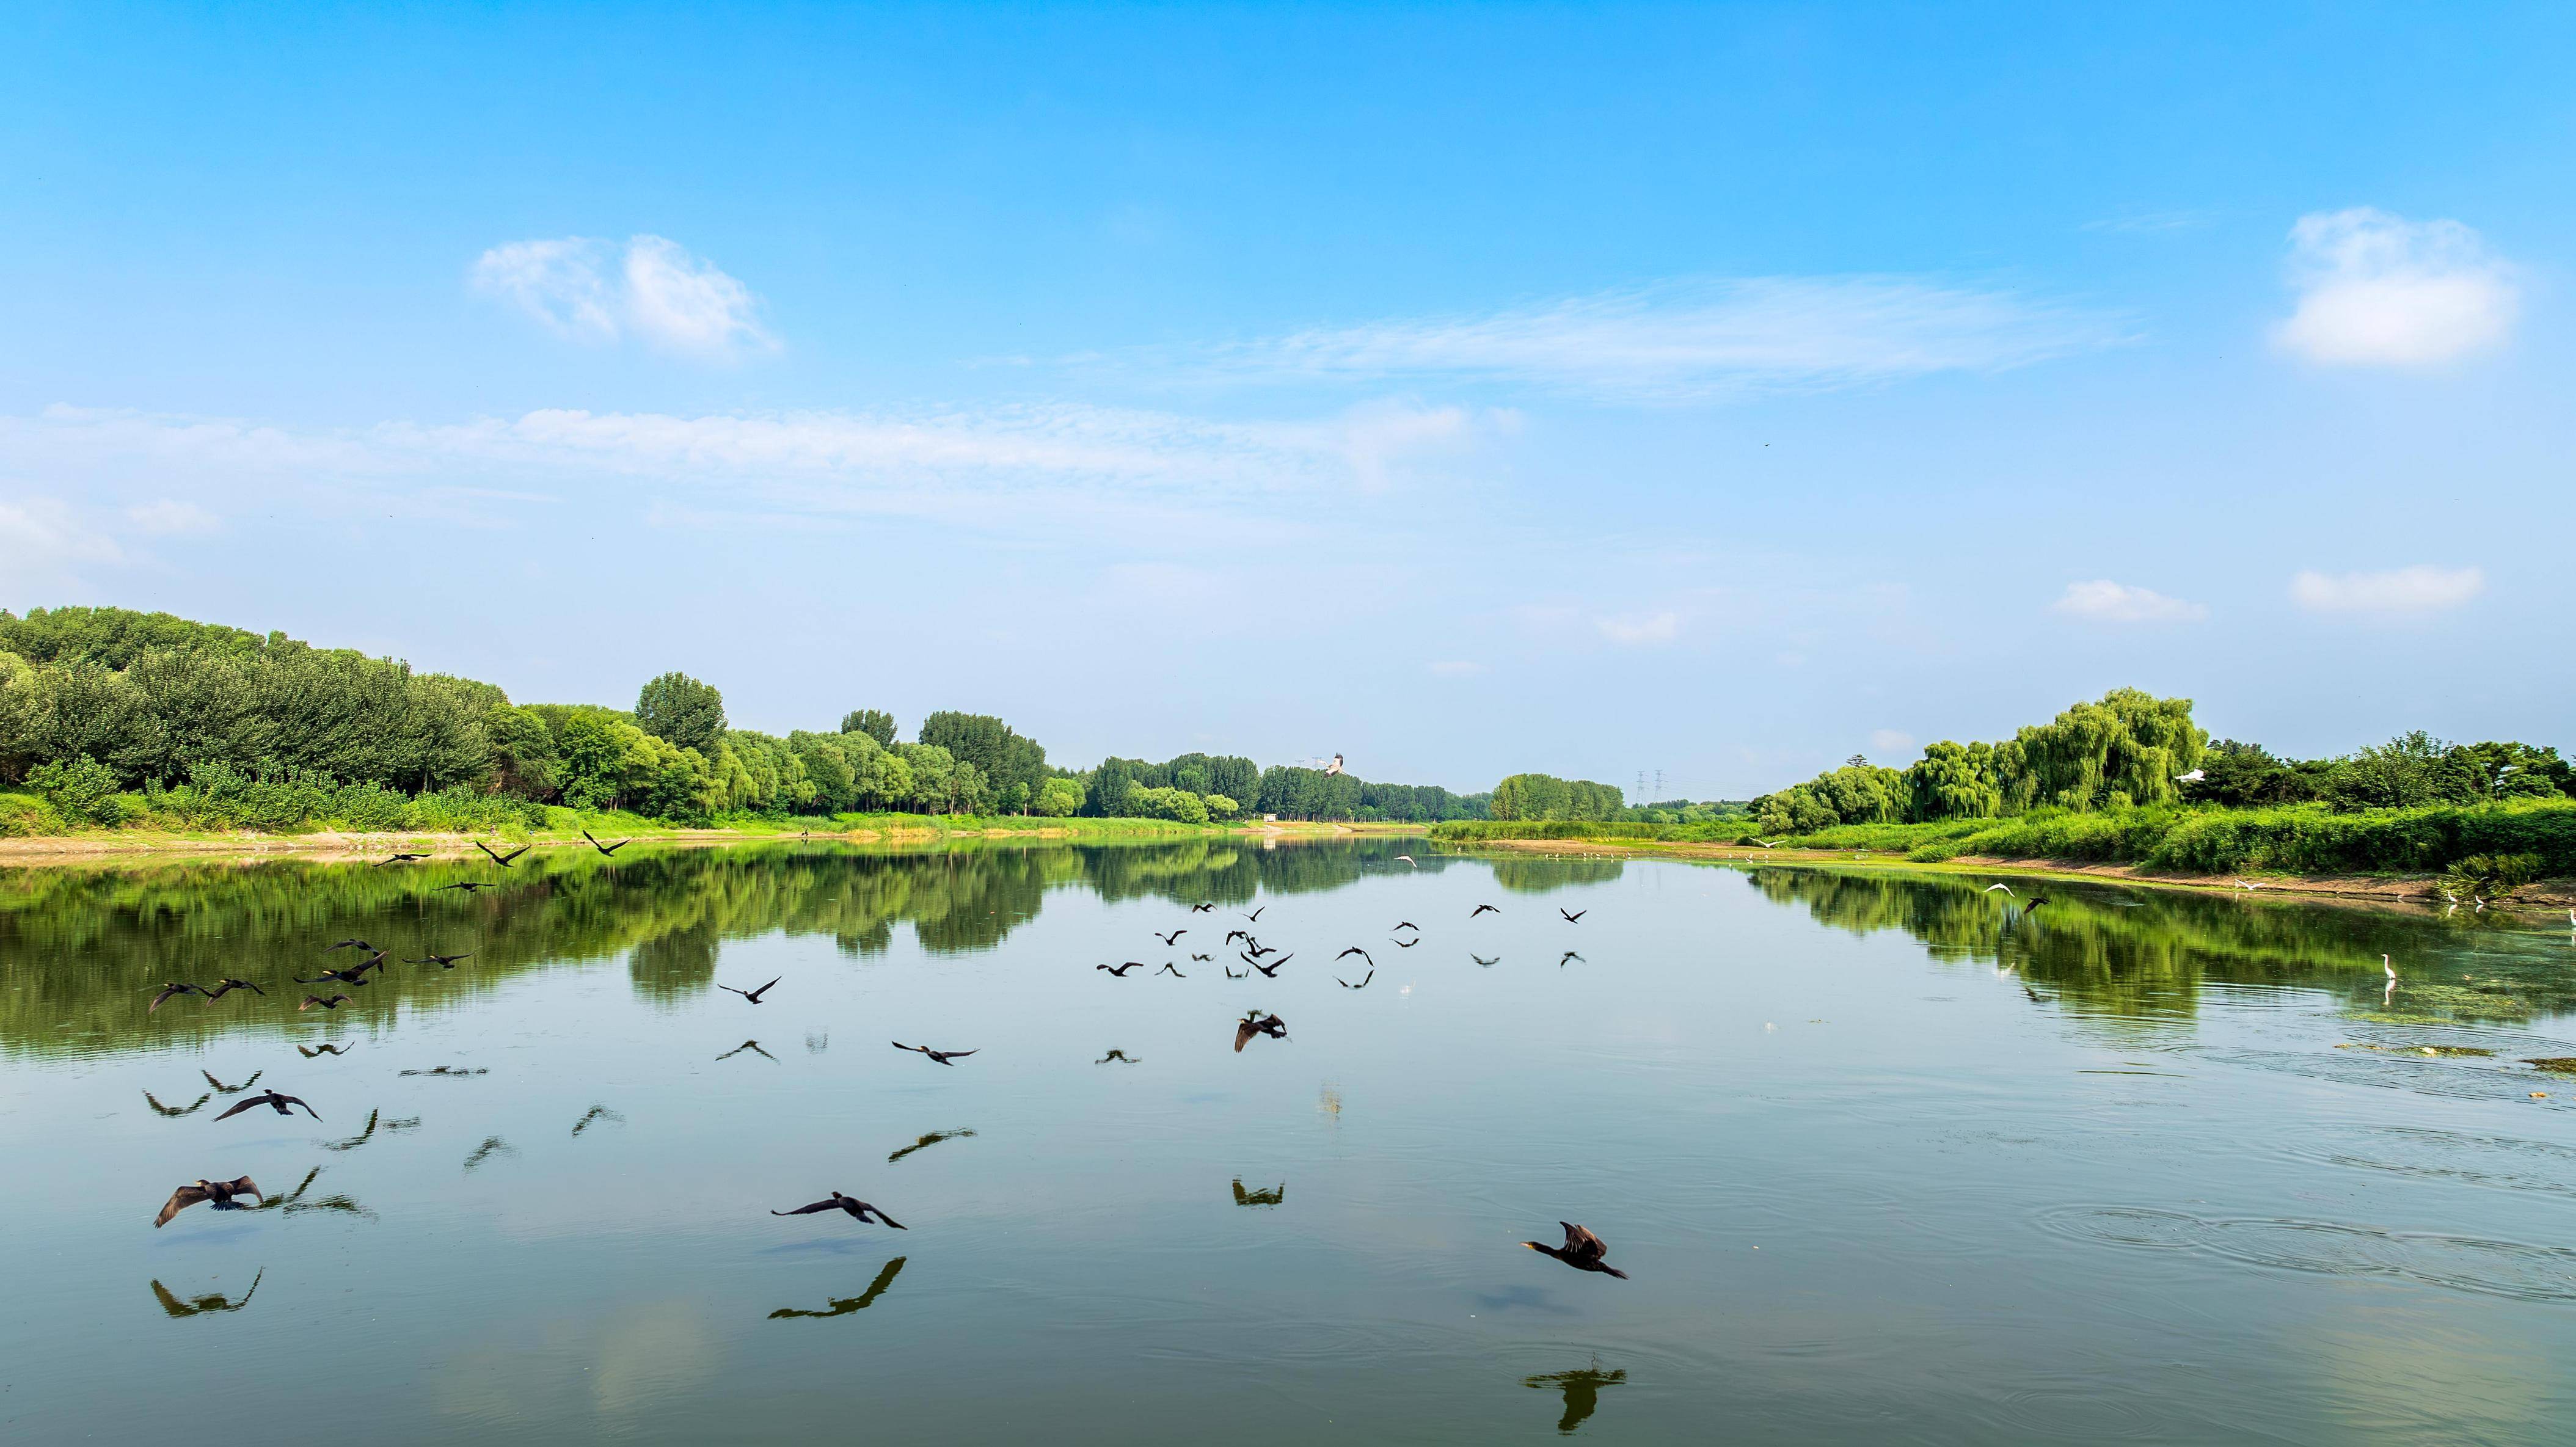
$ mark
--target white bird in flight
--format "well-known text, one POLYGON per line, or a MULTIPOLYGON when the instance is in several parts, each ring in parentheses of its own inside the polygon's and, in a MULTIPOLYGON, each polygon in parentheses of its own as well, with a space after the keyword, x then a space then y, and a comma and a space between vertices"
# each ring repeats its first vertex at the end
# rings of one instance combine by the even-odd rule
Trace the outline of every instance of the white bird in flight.
POLYGON ((2008 884, 1998 883, 1988 886, 1983 892, 1993 892, 2000 890, 2010 895, 2014 894, 2008 884))
POLYGON ((2205 780, 2205 771, 2198 768, 2188 772, 2175 776, 2177 782, 2186 783, 2196 783, 2205 780))
POLYGON ((1418 863, 1409 855, 1397 855, 1396 859, 1406 863, 1410 866, 1418 868, 1418 863))

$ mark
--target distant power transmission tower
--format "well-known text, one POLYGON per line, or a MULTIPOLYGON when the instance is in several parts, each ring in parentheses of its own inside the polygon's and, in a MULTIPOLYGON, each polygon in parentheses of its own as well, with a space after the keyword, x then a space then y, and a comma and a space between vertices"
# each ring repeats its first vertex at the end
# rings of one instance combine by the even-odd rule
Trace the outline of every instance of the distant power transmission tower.
POLYGON ((1658 767, 1655 771, 1655 787, 1654 794, 1657 799, 1664 797, 1665 787, 1665 771, 1658 767))

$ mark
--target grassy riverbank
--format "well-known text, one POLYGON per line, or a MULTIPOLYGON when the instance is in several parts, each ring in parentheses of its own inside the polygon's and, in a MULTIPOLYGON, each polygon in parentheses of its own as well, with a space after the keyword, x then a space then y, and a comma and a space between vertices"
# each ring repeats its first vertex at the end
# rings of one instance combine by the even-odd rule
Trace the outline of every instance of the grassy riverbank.
MULTIPOLYGON (((2430 875, 2482 858, 2519 858, 2534 878, 2576 875, 2576 800, 2549 799, 2406 809, 2339 811, 2316 805, 2255 809, 2124 809, 1912 824, 1854 824, 1768 839, 1772 848, 1893 854, 1921 864, 1970 857, 2126 866, 2150 873, 2206 876, 2250 873, 2430 875)), ((1742 822, 1678 825, 1556 821, 1457 821, 1432 827, 1435 841, 1458 844, 1511 840, 1577 840, 1757 846, 1742 822)))

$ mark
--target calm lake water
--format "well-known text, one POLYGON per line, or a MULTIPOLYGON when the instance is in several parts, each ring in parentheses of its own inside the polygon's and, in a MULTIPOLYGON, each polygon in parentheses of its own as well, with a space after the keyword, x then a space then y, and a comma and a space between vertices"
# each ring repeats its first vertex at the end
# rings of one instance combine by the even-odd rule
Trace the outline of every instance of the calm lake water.
POLYGON ((2576 955, 2566 927, 2015 879, 2050 902, 2026 918, 1981 879, 1877 870, 1436 856, 1422 841, 1282 845, 1224 841, 888 856, 821 846, 527 857, 516 867, 167 866, 0 874, 0 1148, 10 1166, 0 1261, 0 1439, 43 1444, 204 1431, 286 1442, 1509 1442, 1576 1436, 1610 1442, 2566 1442, 2576 1439, 2576 1083, 2521 1062, 2576 1053, 2576 955), (339 1013, 293 1010, 331 941, 354 934, 408 956, 473 951, 455 970, 402 965, 339 1013), (175 1184, 246 1173, 286 1204, 151 1220, 175 1184), (1633 1280, 1578 1273, 1514 1243, 1558 1239, 1560 1218, 1590 1225, 1633 1280), (1222 935, 1257 908, 1259 940, 1295 955, 1275 979, 1228 980, 1222 935), (838 1189, 881 1205, 910 1230, 768 1214, 838 1189), (251 1079, 308 1099, 323 1119, 217 1115, 251 1079), (270 993, 145 1007, 163 980, 256 979, 270 993), (1283 1016, 1289 1037, 1233 1050, 1233 1021, 1255 1006, 1283 1016), (888 1042, 979 1051, 946 1068, 888 1042), (759 1006, 715 988, 780 978, 759 1006), (507 881, 484 895, 429 891, 466 877, 507 881))

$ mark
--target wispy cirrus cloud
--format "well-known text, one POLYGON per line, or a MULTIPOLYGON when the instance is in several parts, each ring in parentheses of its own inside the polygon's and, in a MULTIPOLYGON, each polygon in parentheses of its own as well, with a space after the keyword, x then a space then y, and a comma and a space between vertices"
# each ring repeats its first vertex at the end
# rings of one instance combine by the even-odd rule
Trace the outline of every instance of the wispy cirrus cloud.
MULTIPOLYGON (((1008 522, 996 501, 1154 499, 1188 507, 1385 486, 1440 458, 1472 448, 1503 423, 1471 409, 1383 403, 1298 421, 1208 419, 1164 412, 1068 405, 890 412, 824 411, 688 415, 551 409, 451 423, 392 421, 361 428, 295 429, 249 420, 54 407, 32 417, 0 417, 0 469, 85 486, 157 486, 177 466, 214 494, 303 485, 328 498, 355 490, 441 494, 449 505, 507 503, 580 487, 584 480, 651 481, 683 494, 711 489, 754 496, 768 509, 810 513, 887 512, 1008 522)), ((160 499, 135 504, 131 519, 143 527, 195 525, 207 502, 160 499)))
POLYGON ((194 503, 173 499, 157 499, 125 507, 123 514, 133 525, 150 534, 167 535, 215 531, 221 527, 221 519, 211 511, 194 503))
POLYGON ((2487 581, 2480 567, 2442 568, 2427 564, 2385 571, 2329 574, 2311 570, 2298 572, 2290 584, 2293 600, 2311 612, 2391 618, 2427 615, 2463 606, 2483 592, 2487 581))
POLYGON ((1602 638, 1624 646, 1641 646, 1672 642, 1680 635, 1682 616, 1673 610, 1599 617, 1593 621, 1602 638))
POLYGON ((779 342, 760 320, 760 301, 745 284, 666 237, 639 234, 621 245, 593 238, 573 237, 513 241, 487 250, 474 264, 469 277, 475 290, 506 300, 560 335, 585 342, 606 343, 632 337, 660 350, 708 360, 731 360, 750 352, 775 350, 779 342))
POLYGON ((1503 310, 1317 328, 1218 349, 1202 361, 1222 372, 1241 376, 1334 379, 1438 378, 1501 381, 1629 401, 1686 401, 1739 390, 1814 390, 1863 385, 1940 372, 1989 372, 2121 343, 2128 332, 2118 317, 2006 291, 1899 276, 1777 277, 1664 284, 1569 298, 1503 310))
POLYGON ((2491 253, 2477 231, 2453 219, 2417 223, 2370 207, 2302 216, 2291 231, 2290 277, 2298 298, 2294 312, 2273 329, 2278 348, 2313 363, 2342 366, 2427 367, 2457 361, 2503 344, 2519 313, 2519 294, 2512 268, 2491 253))
POLYGON ((2064 592, 2051 606, 2053 612, 2087 621, 2115 623, 2162 623, 2203 621, 2209 616, 2205 605, 2176 598, 2145 588, 2104 579, 2069 583, 2064 592))

